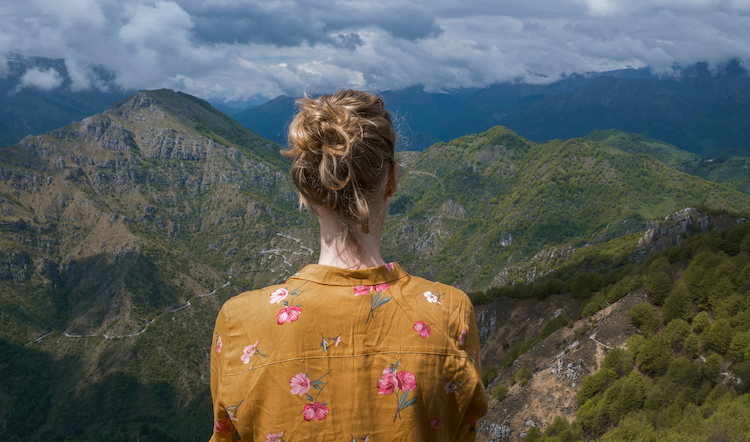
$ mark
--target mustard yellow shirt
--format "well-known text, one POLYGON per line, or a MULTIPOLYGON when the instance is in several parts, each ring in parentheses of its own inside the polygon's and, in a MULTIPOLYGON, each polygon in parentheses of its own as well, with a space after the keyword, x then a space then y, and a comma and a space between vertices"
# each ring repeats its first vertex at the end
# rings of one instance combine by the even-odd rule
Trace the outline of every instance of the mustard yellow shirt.
POLYGON ((243 293, 226 302, 218 314, 211 352, 211 386, 214 408, 214 433, 211 441, 351 441, 355 442, 476 440, 475 421, 487 412, 487 400, 481 378, 478 336, 473 308, 469 298, 458 289, 409 275, 398 264, 392 263, 377 268, 350 270, 320 265, 309 265, 280 285, 243 293))

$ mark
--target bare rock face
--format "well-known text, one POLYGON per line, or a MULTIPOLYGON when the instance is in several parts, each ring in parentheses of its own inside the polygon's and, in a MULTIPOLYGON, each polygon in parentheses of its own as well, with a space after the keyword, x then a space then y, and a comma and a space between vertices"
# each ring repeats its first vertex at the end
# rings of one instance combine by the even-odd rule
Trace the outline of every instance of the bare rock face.
MULTIPOLYGON (((646 300, 645 292, 635 292, 594 315, 592 323, 587 319, 578 320, 572 328, 564 328, 555 332, 523 355, 510 367, 501 371, 497 378, 487 387, 488 395, 495 386, 508 383, 522 367, 528 367, 533 374, 524 387, 517 381, 509 387, 509 394, 502 400, 489 399, 489 412, 478 424, 480 441, 521 441, 532 426, 543 430, 559 415, 573 422, 578 408, 576 396, 583 378, 598 371, 608 351, 616 347, 624 348, 628 337, 636 331, 630 320, 629 310, 632 306, 646 300)), ((569 295, 550 296, 545 301, 499 299, 477 313, 483 345, 481 350, 483 367, 502 360, 497 356, 503 354, 502 347, 496 343, 506 341, 514 329, 526 322, 540 321, 533 314, 525 321, 514 320, 512 315, 538 311, 538 317, 557 311, 558 305, 565 305, 569 295)))

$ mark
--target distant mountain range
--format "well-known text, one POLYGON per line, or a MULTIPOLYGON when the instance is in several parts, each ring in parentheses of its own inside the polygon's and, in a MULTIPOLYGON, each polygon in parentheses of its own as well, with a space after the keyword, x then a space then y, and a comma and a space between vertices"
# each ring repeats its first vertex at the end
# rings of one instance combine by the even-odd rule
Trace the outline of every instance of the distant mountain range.
POLYGON ((114 82, 114 73, 101 66, 86 66, 84 72, 78 72, 77 75, 87 77, 82 81, 88 84, 84 89, 78 90, 63 59, 51 59, 40 57, 28 57, 17 54, 8 54, 7 59, 8 70, 4 77, 0 76, 0 147, 8 146, 16 143, 27 135, 45 133, 70 123, 101 112, 108 108, 113 102, 123 99, 134 92, 121 90, 114 82))
MULTIPOLYGON (((712 72, 704 62, 676 69, 676 77, 660 77, 647 68, 570 75, 558 81, 547 84, 501 83, 482 88, 457 89, 438 93, 426 92, 421 85, 380 92, 393 115, 400 137, 398 149, 422 151, 438 142, 446 142, 468 134, 482 132, 500 124, 534 142, 585 136, 595 130, 617 129, 625 132, 642 134, 706 157, 750 156, 750 75, 737 60, 731 60, 712 72)), ((88 82, 98 87, 77 91, 64 61, 11 54, 8 58, 9 74, 0 81, 0 146, 7 146, 32 133, 44 133, 68 123, 103 111, 110 103, 131 94, 116 87, 113 73, 101 66, 87 67, 88 82)), ((279 96, 269 101, 257 94, 244 101, 224 102, 210 101, 216 108, 263 137, 282 145, 286 143, 286 129, 295 111, 294 97, 279 96)))
MULTIPOLYGON (((535 142, 586 136, 594 130, 616 129, 646 135, 703 156, 750 155, 750 75, 737 61, 731 61, 716 72, 710 72, 706 64, 701 63, 682 69, 676 77, 658 77, 646 69, 632 69, 570 76, 560 81, 544 85, 502 83, 479 89, 465 89, 439 93, 428 93, 420 86, 381 93, 394 116, 400 134, 400 150, 423 150, 437 142, 446 142, 467 134, 481 132, 497 125, 502 125, 535 142)), ((241 124, 266 137, 283 145, 285 130, 295 110, 293 98, 282 96, 256 108, 249 109, 234 116, 241 124)))

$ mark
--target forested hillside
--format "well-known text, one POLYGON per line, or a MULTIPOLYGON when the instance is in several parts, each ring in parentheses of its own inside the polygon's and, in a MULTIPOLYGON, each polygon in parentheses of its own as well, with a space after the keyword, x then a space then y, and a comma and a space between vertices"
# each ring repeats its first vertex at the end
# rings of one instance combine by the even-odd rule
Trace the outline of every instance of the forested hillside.
POLYGON ((691 211, 680 216, 678 222, 662 224, 661 230, 680 229, 650 242, 653 247, 639 243, 630 255, 593 260, 570 257, 568 263, 535 284, 494 289, 473 295, 477 303, 508 296, 517 297, 549 296, 547 288, 556 284, 560 293, 571 292, 581 303, 580 320, 573 322, 566 314, 545 322, 544 329, 502 351, 505 357, 483 353, 486 381, 492 394, 491 409, 513 410, 503 427, 497 420, 504 412, 485 422, 485 441, 499 436, 503 440, 547 440, 552 441, 605 440, 743 440, 750 431, 747 409, 750 404, 750 236, 749 214, 729 216, 691 211), (541 413, 539 398, 561 389, 578 401, 548 408, 547 415, 541 413), (675 241, 662 252, 644 256, 644 250, 656 251, 657 241, 675 241), (624 315, 613 314, 612 308, 624 310, 624 315), (569 361, 566 379, 563 361, 569 361))

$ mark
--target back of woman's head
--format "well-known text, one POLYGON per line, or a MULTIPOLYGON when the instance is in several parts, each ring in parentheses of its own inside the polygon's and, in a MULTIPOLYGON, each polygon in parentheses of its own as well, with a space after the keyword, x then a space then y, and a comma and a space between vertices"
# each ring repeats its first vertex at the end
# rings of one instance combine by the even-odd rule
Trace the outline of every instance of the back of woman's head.
POLYGON ((372 198, 384 185, 388 171, 394 162, 396 138, 389 112, 384 109, 382 99, 361 91, 341 90, 333 94, 313 99, 306 97, 296 101, 299 111, 290 125, 288 141, 289 149, 281 153, 292 157, 292 178, 300 193, 302 203, 309 209, 315 210, 313 206, 326 208, 350 227, 355 227, 363 233, 368 233, 372 198))

